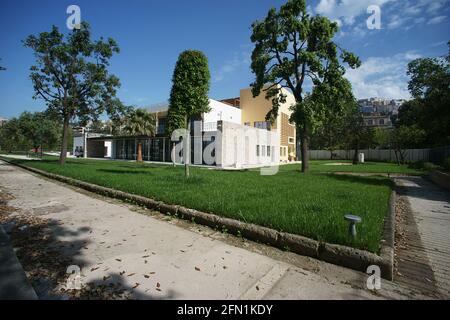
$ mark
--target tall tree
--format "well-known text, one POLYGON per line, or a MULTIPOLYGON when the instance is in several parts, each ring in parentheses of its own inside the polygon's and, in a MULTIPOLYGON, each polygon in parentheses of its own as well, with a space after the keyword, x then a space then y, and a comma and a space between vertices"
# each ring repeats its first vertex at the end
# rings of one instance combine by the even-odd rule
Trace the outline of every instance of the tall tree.
POLYGON ((331 90, 329 86, 324 85, 315 87, 309 98, 315 102, 315 115, 311 118, 313 125, 312 125, 314 142, 320 144, 320 147, 330 151, 331 155, 331 159, 333 159, 333 151, 344 144, 345 128, 345 121, 347 116, 352 113, 355 106, 355 99, 352 92, 352 88, 350 82, 346 79, 341 79, 341 83, 331 90))
POLYGON ((403 105, 400 110, 398 119, 399 125, 411 125, 416 124, 426 132, 426 144, 429 146, 437 146, 450 144, 450 60, 450 54, 445 57, 433 58, 421 58, 411 61, 408 65, 408 69, 407 74, 411 77, 407 87, 414 99, 403 105))
POLYGON ((106 113, 112 116, 123 111, 123 105, 115 96, 120 83, 117 77, 108 73, 109 61, 113 54, 119 52, 119 48, 116 42, 109 37, 106 41, 102 38, 95 41, 91 39, 89 23, 83 22, 80 29, 75 29, 65 37, 55 25, 50 32, 43 32, 36 35, 31 35, 24 40, 24 45, 34 51, 36 64, 30 68, 30 76, 35 91, 34 98, 45 100, 49 112, 58 115, 62 122, 63 129, 61 151, 59 162, 62 166, 65 162, 68 147, 69 123, 76 118, 83 122, 92 119, 97 119, 101 114, 106 113))
POLYGON ((193 118, 210 111, 208 94, 210 85, 210 75, 207 58, 201 51, 193 50, 188 50, 181 53, 175 67, 172 80, 173 84, 170 97, 168 116, 168 132, 171 136, 172 130, 184 128, 187 129, 187 134, 185 146, 188 147, 184 150, 185 176, 189 177, 191 121, 193 118))
POLYGON ((300 133, 301 143, 302 172, 307 172, 309 167, 309 140, 314 122, 313 118, 318 108, 324 107, 322 103, 304 103, 304 87, 307 80, 311 82, 314 87, 318 87, 317 91, 337 91, 345 72, 342 63, 346 63, 353 69, 360 65, 359 59, 353 54, 340 47, 331 40, 338 30, 338 24, 323 16, 308 16, 305 0, 288 0, 278 11, 274 8, 270 9, 265 20, 253 22, 251 41, 256 44, 252 54, 252 62, 251 67, 256 79, 252 86, 253 95, 258 96, 262 90, 266 92, 266 98, 272 100, 272 111, 267 115, 267 119, 272 119, 277 116, 280 103, 285 102, 285 96, 281 93, 281 88, 288 88, 293 94, 297 103, 292 107, 294 112, 291 120, 295 122, 300 133))

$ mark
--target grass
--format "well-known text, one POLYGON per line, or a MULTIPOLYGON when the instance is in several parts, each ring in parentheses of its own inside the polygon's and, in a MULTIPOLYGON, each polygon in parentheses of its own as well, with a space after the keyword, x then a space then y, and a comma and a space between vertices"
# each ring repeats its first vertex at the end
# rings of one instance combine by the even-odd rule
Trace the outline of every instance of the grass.
POLYGON ((341 166, 329 166, 323 161, 312 161, 311 166, 311 173, 304 175, 299 172, 299 165, 291 165, 281 166, 279 173, 273 176, 261 176, 258 170, 234 171, 223 171, 197 167, 191 167, 191 177, 186 180, 182 167, 173 167, 169 165, 139 164, 132 162, 96 160, 70 159, 64 167, 58 166, 56 158, 47 157, 41 161, 13 160, 20 163, 43 170, 131 193, 153 198, 167 203, 180 205, 296 234, 327 242, 352 246, 378 253, 384 218, 388 210, 388 202, 392 186, 389 178, 377 176, 366 177, 345 175, 332 175, 323 172, 350 170, 356 172, 395 172, 419 174, 419 171, 388 164, 366 164, 355 167, 341 166), (362 216, 362 222, 358 227, 358 238, 353 242, 347 235, 347 225, 343 217, 347 212, 362 216))

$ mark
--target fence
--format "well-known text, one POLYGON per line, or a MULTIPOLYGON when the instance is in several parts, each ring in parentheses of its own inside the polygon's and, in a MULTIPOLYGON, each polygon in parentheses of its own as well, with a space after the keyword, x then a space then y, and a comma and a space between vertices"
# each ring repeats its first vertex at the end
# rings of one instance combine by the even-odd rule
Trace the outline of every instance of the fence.
MULTIPOLYGON (((450 146, 443 147, 422 149, 406 149, 402 151, 406 162, 412 162, 421 161, 432 162, 440 165, 447 157, 450 157, 450 146)), ((310 159, 315 160, 349 160, 353 159, 354 150, 334 150, 332 158, 331 152, 326 150, 310 150, 310 159)), ((363 153, 365 160, 374 161, 384 161, 395 162, 397 158, 394 150, 390 149, 365 149, 358 152, 363 153)))

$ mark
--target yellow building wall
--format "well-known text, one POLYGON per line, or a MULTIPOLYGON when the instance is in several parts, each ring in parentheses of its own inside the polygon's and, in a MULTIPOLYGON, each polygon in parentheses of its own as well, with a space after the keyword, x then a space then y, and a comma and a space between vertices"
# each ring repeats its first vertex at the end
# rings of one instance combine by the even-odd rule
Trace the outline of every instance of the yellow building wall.
MULTIPOLYGON (((278 130, 280 134, 280 161, 288 161, 290 156, 295 157, 296 141, 296 133, 294 125, 290 124, 288 120, 292 112, 289 107, 295 103, 295 98, 289 91, 283 88, 282 91, 286 96, 286 102, 280 106, 279 113, 275 122, 271 127, 273 132, 274 131, 278 130), (289 142, 289 137, 294 138, 293 142, 289 142)), ((272 107, 272 101, 265 99, 265 92, 261 92, 261 94, 254 98, 251 91, 251 88, 240 89, 240 106, 242 114, 242 124, 249 123, 253 127, 255 121, 265 121, 265 117, 272 107)))

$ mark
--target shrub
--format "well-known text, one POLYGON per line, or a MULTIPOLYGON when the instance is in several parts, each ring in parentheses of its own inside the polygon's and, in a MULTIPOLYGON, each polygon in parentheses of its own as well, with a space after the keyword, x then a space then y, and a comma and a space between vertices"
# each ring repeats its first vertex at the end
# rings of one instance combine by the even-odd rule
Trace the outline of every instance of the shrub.
POLYGON ((409 167, 411 168, 428 171, 436 170, 440 168, 439 166, 435 164, 430 162, 426 162, 422 160, 410 164, 409 167))
POLYGON ((448 157, 444 160, 443 167, 446 171, 450 171, 450 157, 448 157))

